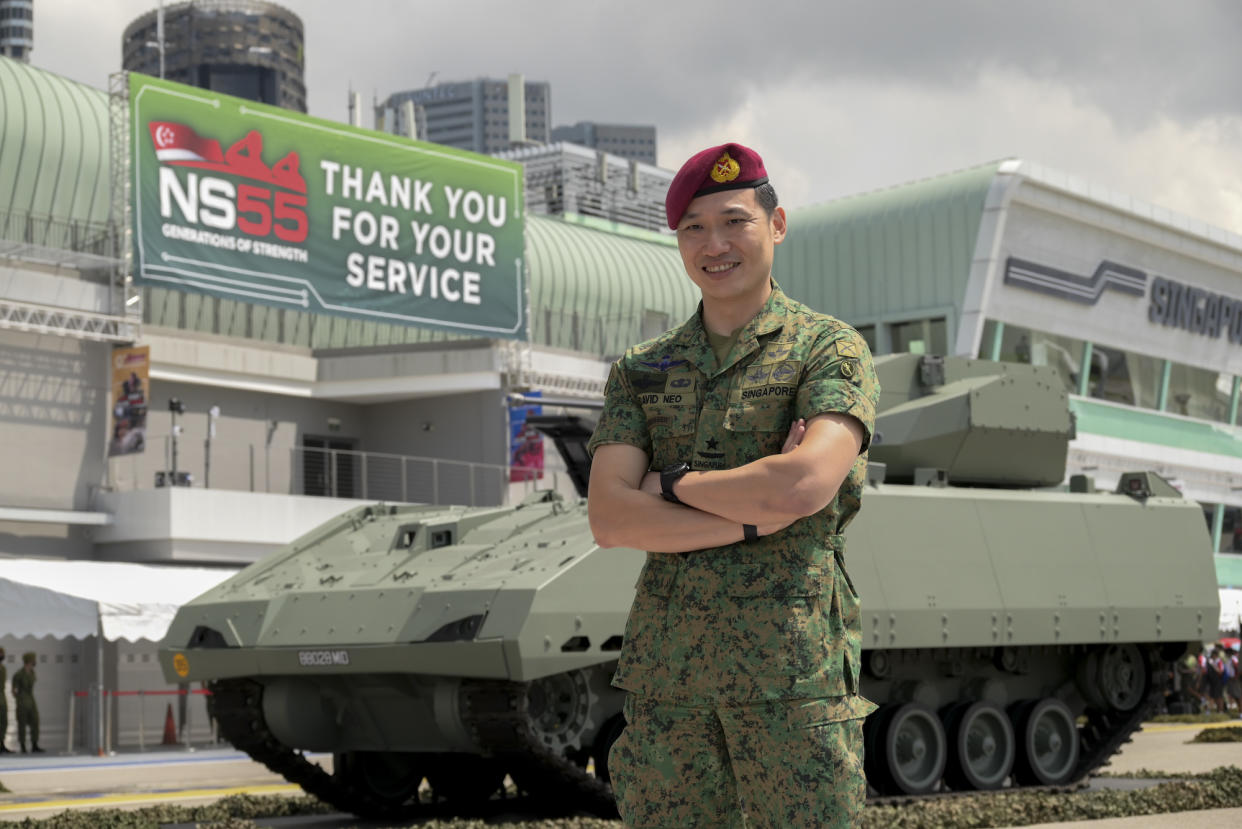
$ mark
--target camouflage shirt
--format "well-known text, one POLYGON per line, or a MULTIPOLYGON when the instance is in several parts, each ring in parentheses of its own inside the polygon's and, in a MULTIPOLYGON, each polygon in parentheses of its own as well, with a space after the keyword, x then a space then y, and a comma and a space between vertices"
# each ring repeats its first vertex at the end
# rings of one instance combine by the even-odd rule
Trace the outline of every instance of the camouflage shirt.
POLYGON ((823 510, 759 540, 680 554, 648 553, 628 622, 615 684, 631 691, 685 704, 793 698, 842 697, 842 719, 863 716, 875 708, 857 695, 861 645, 858 598, 844 568, 844 528, 859 509, 879 387, 866 343, 852 327, 790 299, 776 286, 762 311, 744 327, 723 365, 717 364, 698 313, 680 327, 630 349, 611 369, 603 414, 587 448, 610 443, 632 444, 648 454, 652 471, 683 460, 696 470, 731 469, 780 451, 793 420, 837 411, 855 417, 864 427, 864 447, 835 498, 823 510))

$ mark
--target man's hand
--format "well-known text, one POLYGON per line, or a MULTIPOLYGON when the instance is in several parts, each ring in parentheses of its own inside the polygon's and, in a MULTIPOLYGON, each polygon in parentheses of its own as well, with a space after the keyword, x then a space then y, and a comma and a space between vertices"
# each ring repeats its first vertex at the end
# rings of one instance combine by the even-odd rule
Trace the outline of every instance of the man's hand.
POLYGON ((799 418, 792 424, 780 454, 787 454, 797 448, 801 443, 806 433, 806 423, 805 419, 799 418))

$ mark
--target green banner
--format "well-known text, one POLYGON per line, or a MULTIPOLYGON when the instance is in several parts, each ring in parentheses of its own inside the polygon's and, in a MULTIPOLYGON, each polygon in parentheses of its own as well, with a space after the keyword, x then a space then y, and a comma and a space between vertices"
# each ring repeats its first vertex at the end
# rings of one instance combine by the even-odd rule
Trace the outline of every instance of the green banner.
POLYGON ((522 175, 518 163, 354 127, 130 72, 134 273, 137 282, 301 311, 329 313, 380 322, 425 326, 485 336, 526 339, 522 175))

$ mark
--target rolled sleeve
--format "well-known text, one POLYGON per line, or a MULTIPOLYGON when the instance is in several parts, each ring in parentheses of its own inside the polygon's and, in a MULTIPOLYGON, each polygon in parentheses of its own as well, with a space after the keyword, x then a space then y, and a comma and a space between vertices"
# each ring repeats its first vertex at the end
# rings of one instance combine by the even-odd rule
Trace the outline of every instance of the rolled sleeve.
POLYGON ((815 345, 807 361, 803 380, 799 387, 797 399, 797 416, 808 419, 820 414, 831 413, 847 414, 859 421, 865 433, 860 452, 869 448, 874 428, 875 412, 879 397, 879 383, 875 372, 871 354, 865 340, 851 327, 843 325, 833 331, 826 333, 815 345))
POLYGON ((605 388, 604 406, 600 419, 587 445, 588 452, 593 456, 599 446, 612 443, 621 443, 635 446, 651 456, 652 446, 644 412, 632 393, 620 363, 613 363, 605 388))

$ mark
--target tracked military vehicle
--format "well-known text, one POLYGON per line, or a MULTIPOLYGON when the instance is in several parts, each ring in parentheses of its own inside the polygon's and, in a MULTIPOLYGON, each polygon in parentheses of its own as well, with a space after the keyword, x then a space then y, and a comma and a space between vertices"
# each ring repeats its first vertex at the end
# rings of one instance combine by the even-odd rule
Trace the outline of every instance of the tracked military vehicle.
MULTIPOLYGON (((1215 632, 1218 600, 1210 544, 1200 509, 1157 476, 1143 471, 1123 476, 1115 492, 1099 492, 1083 477, 1062 486, 1073 423, 1060 379, 1050 368, 896 354, 876 361, 883 389, 862 512, 848 529, 847 568, 862 599, 863 693, 881 706, 866 724, 868 782, 878 794, 917 795, 949 790, 1072 785, 1107 761, 1167 691, 1172 661, 1215 632)), ((169 681, 209 681, 220 731, 232 744, 335 807, 366 816, 398 816, 417 810, 424 780, 438 800, 469 805, 493 794, 507 773, 526 792, 602 813, 612 809, 606 751, 622 728, 622 693, 609 686, 644 553, 595 546, 582 502, 542 493, 517 506, 478 508, 373 504, 354 509, 312 531, 182 608, 159 647, 169 681), (305 751, 333 753, 331 772, 302 756, 305 751)), ((570 418, 549 429, 585 486, 587 423, 570 418)))

